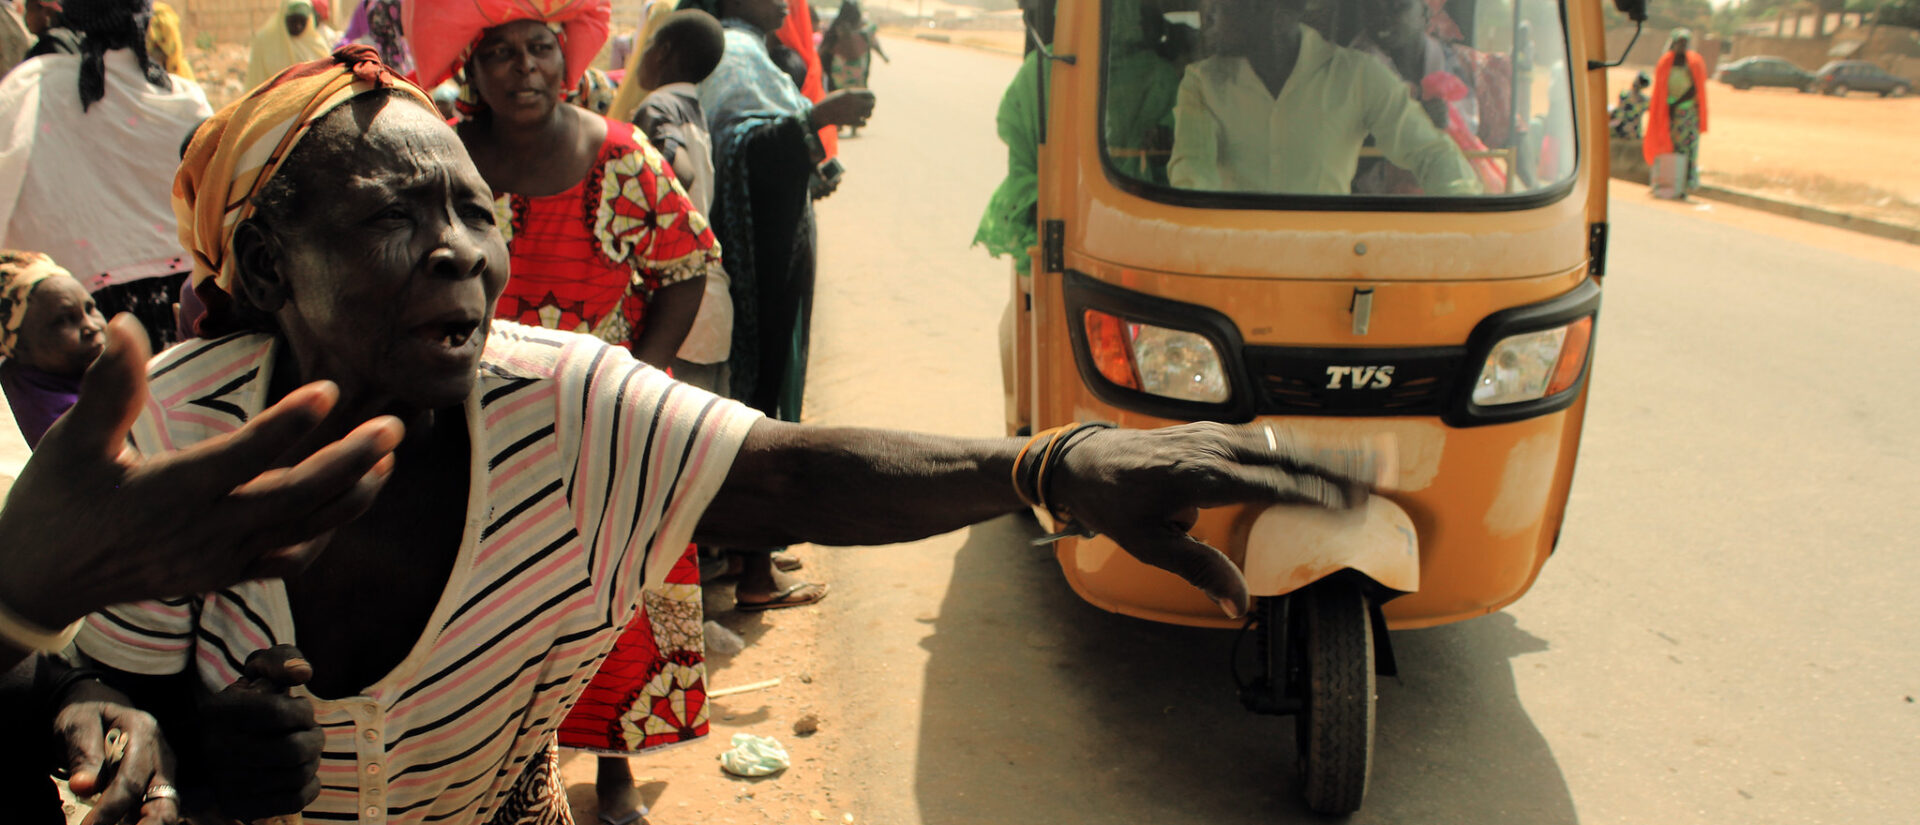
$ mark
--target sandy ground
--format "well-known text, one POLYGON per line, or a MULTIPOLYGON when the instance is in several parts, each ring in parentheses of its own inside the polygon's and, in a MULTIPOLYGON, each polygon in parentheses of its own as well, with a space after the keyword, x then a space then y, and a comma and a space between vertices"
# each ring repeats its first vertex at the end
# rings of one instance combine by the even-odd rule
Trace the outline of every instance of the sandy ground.
MULTIPOLYGON (((1840 98, 1773 88, 1740 91, 1715 81, 1709 85, 1709 131, 1703 139, 1701 161, 1703 182, 1784 199, 1814 204, 1912 225, 1920 223, 1920 96, 1887 100, 1866 92, 1840 98)), ((1614 69, 1609 74, 1610 85, 1616 92, 1632 82, 1633 69, 1614 69)))

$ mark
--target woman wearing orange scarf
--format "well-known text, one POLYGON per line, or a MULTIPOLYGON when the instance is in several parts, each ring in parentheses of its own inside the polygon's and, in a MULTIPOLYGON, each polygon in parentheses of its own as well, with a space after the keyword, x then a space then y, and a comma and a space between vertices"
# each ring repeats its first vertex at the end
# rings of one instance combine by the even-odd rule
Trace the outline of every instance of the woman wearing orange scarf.
POLYGON ((1681 195, 1699 186, 1699 167, 1698 162, 1700 138, 1708 129, 1706 70, 1704 58, 1698 53, 1690 51, 1691 32, 1684 27, 1674 29, 1670 35, 1667 52, 1662 55, 1653 74, 1652 100, 1646 137, 1643 143, 1643 156, 1652 165, 1660 155, 1678 153, 1687 157, 1687 176, 1681 187, 1681 195))

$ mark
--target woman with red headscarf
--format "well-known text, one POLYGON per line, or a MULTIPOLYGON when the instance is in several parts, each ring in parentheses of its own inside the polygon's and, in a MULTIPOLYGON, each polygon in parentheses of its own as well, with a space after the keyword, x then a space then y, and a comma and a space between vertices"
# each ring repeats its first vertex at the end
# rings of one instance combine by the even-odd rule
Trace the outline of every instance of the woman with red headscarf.
MULTIPOLYGON (((590 333, 664 369, 681 347, 704 297, 706 276, 720 267, 720 253, 704 216, 697 212, 661 157, 632 126, 564 102, 607 37, 612 8, 606 0, 483 0, 479 3, 422 1, 408 4, 406 28, 420 79, 430 87, 461 71, 469 92, 471 115, 457 131, 496 198, 500 227, 509 244, 512 276, 495 310, 495 317, 548 328, 590 333)), ((619 825, 639 819, 640 802, 625 755, 707 734, 702 616, 697 563, 690 552, 664 581, 648 588, 643 605, 560 730, 560 744, 600 753, 597 787, 602 821, 619 825)))

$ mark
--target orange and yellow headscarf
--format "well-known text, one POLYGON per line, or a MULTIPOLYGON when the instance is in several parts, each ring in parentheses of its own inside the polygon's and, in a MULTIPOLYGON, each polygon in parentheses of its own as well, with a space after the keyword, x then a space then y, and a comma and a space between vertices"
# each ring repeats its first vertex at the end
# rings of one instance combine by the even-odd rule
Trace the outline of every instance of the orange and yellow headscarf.
POLYGON ((342 47, 328 59, 294 65, 221 110, 199 127, 188 147, 174 182, 173 204, 182 245, 192 253, 194 265, 189 279, 209 310, 223 309, 235 275, 231 247, 235 227, 254 213, 253 199, 276 173, 302 137, 328 112, 360 95, 387 88, 437 114, 430 97, 379 61, 376 49, 356 44, 342 47))
POLYGON ((11 357, 27 312, 29 299, 35 286, 51 277, 69 276, 68 272, 43 253, 30 251, 0 250, 0 359, 11 357))

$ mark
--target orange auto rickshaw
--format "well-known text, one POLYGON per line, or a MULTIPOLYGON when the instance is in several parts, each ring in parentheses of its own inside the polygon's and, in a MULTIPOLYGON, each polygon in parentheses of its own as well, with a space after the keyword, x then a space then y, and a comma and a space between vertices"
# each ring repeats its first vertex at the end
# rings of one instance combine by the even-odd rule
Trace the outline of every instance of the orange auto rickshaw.
MULTIPOLYGON (((1009 430, 1034 430, 1085 420, 1146 429, 1185 421, 1270 422, 1307 438, 1393 443, 1398 477, 1359 511, 1340 515, 1291 506, 1223 508, 1204 512, 1193 532, 1239 563, 1257 601, 1249 624, 1227 618, 1201 593, 1167 572, 1140 564, 1106 538, 1065 538, 1054 549, 1071 588, 1094 606, 1156 622, 1250 630, 1261 654, 1239 697, 1251 711, 1296 715, 1298 765, 1309 807, 1330 814, 1357 810, 1369 782, 1376 676, 1395 672, 1388 631, 1456 622, 1501 609, 1527 591, 1558 542, 1580 441, 1606 260, 1608 143, 1602 0, 1059 0, 1055 9, 1029 9, 1040 63, 1039 239, 1029 275, 1014 276, 1009 430)), ((1644 21, 1644 0, 1614 0, 1623 14, 1644 21)))

